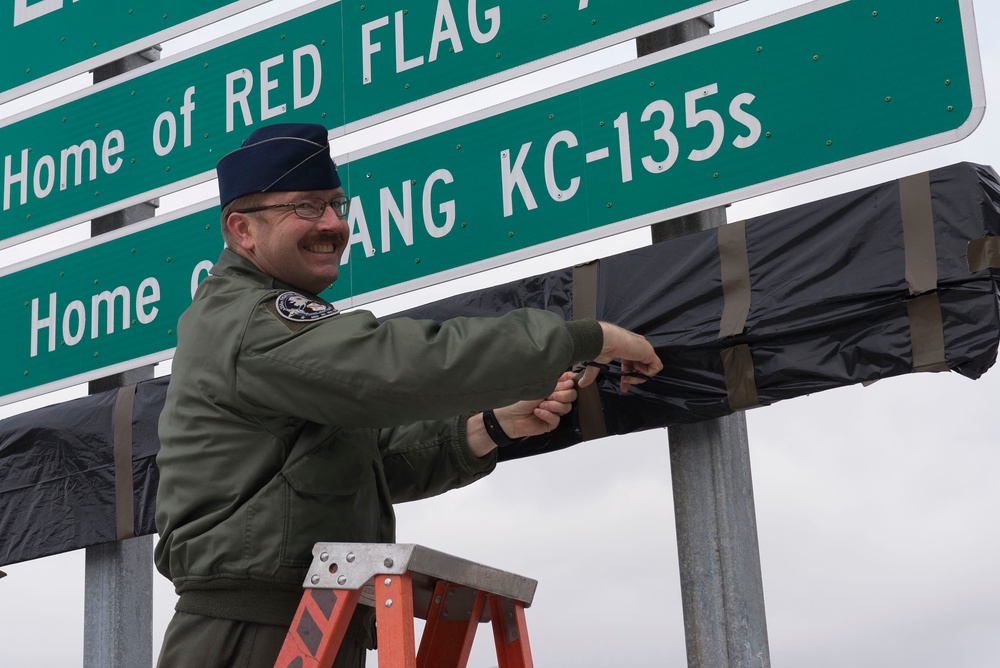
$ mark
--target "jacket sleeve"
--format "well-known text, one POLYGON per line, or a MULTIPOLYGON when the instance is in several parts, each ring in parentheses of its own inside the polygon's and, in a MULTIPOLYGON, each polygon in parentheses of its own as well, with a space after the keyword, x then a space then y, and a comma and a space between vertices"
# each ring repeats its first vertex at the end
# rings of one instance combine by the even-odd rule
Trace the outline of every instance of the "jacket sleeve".
POLYGON ((491 473, 496 466, 497 458, 495 450, 485 457, 477 458, 470 452, 466 443, 465 431, 468 413, 449 420, 441 421, 424 421, 381 431, 379 441, 385 474, 393 503, 416 500, 430 497, 475 481, 491 473))
POLYGON ((351 427, 390 427, 429 419, 436 420, 549 394, 560 373, 577 361, 595 356, 601 347, 600 327, 595 321, 565 322, 558 315, 542 310, 522 309, 498 318, 460 318, 438 323, 427 320, 394 319, 380 324, 368 311, 341 314, 310 324, 288 322, 265 307, 263 300, 248 319, 239 352, 236 385, 243 410, 296 416, 316 422, 351 427))

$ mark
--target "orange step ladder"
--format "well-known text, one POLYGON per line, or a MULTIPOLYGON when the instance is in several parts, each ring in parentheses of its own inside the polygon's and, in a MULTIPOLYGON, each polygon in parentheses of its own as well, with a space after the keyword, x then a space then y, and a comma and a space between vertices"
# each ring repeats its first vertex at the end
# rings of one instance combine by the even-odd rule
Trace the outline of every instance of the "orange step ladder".
POLYGON ((303 596, 274 668, 331 668, 353 613, 359 603, 376 607, 378 668, 465 668, 479 622, 492 622, 499 668, 533 668, 523 610, 531 604, 537 581, 412 544, 317 543, 313 550, 313 561, 305 579, 303 596), (414 616, 427 620, 416 652, 414 616))

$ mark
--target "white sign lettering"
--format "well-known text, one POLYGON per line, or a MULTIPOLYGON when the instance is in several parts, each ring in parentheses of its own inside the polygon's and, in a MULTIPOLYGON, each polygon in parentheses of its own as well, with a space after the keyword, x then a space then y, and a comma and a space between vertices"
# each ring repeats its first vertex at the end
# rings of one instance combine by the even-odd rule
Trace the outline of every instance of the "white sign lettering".
MULTIPOLYGON (((31 300, 31 318, 30 357, 38 356, 38 338, 44 331, 48 353, 56 350, 57 325, 61 325, 60 331, 64 345, 73 346, 82 340, 87 330, 87 321, 90 320, 90 339, 98 339, 101 335, 101 312, 105 313, 103 334, 110 335, 115 333, 116 311, 120 305, 121 330, 128 330, 132 323, 132 308, 133 304, 131 291, 126 286, 119 286, 110 291, 106 290, 91 296, 89 312, 83 301, 73 300, 66 307, 59 318, 57 292, 49 293, 46 314, 42 316, 42 310, 38 297, 31 300)), ((148 325, 157 317, 158 309, 155 305, 160 299, 160 287, 156 278, 150 277, 143 280, 137 288, 134 303, 134 310, 137 322, 148 325)))

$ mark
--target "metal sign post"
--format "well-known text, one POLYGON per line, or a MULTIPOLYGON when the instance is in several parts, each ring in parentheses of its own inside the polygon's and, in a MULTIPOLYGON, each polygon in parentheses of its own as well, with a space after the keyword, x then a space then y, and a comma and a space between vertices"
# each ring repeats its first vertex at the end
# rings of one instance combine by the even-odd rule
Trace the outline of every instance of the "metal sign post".
MULTIPOLYGON (((153 535, 135 537, 134 527, 131 456, 118 457, 118 449, 122 444, 116 442, 115 473, 116 482, 127 480, 117 510, 118 541, 87 547, 85 556, 84 668, 144 668, 152 665, 153 553, 153 535)), ((159 202, 150 201, 95 219, 91 222, 92 236, 98 236, 154 216, 159 202)), ((159 46, 95 69, 93 78, 97 82, 145 66, 159 59, 159 46)), ((145 366, 91 381, 88 388, 91 394, 128 386, 153 377, 153 366, 145 366)), ((116 402, 116 424, 121 419, 131 425, 132 413, 129 401, 126 416, 117 415, 120 404, 116 402)), ((123 431, 128 442, 126 452, 131 452, 131 427, 123 431)), ((116 427, 116 441, 120 432, 116 427)))
MULTIPOLYGON (((668 434, 688 668, 769 668, 770 660, 745 413, 739 412, 719 419, 669 427, 668 434)), ((714 22, 710 14, 637 39, 639 56, 707 35, 714 22)), ((724 206, 656 224, 651 229, 654 243, 727 224, 724 206)))

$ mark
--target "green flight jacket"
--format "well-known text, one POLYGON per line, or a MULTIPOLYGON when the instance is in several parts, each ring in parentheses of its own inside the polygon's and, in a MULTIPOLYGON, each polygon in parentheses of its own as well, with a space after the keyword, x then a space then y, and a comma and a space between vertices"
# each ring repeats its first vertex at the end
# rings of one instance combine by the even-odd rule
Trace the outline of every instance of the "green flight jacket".
POLYGON ((471 413, 550 393, 560 373, 579 361, 598 356, 602 343, 600 326, 593 320, 565 323, 557 314, 539 310, 519 310, 500 318, 463 318, 440 323, 399 319, 380 323, 366 310, 337 314, 327 303, 278 282, 232 251, 226 249, 178 323, 178 346, 159 430, 156 567, 174 582, 180 611, 260 623, 289 625, 300 597, 314 542, 394 542, 393 503, 429 497, 480 479, 495 468, 495 452, 481 460, 470 453, 465 441, 465 422, 471 413))

